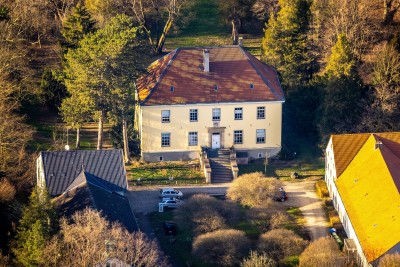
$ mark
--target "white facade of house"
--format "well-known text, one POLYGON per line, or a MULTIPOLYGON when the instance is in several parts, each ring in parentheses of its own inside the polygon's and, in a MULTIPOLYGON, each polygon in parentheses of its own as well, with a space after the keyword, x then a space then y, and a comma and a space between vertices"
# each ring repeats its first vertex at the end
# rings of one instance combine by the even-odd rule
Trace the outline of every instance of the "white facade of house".
POLYGON ((139 106, 138 118, 141 143, 142 158, 146 161, 173 160, 182 160, 199 158, 201 147, 218 148, 233 148, 237 151, 246 151, 249 157, 258 158, 264 158, 266 153, 270 156, 274 156, 280 151, 281 145, 282 117, 282 101, 269 102, 244 102, 179 105, 151 106, 139 106))

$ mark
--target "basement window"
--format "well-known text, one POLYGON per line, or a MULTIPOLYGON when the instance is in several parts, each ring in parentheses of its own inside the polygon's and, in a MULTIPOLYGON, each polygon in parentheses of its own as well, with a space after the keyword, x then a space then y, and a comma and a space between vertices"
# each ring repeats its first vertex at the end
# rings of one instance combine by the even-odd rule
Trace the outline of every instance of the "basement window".
POLYGON ((258 158, 262 158, 262 153, 258 153, 258 158))
POLYGON ((163 156, 160 156, 159 159, 159 161, 164 161, 164 160, 163 156))
POLYGON ((254 84, 251 83, 250 85, 250 89, 254 89, 254 84))
POLYGON ((217 91, 218 91, 218 86, 216 85, 214 85, 214 90, 217 91))
POLYGON ((174 86, 171 86, 170 89, 171 92, 174 92, 174 88, 175 90, 174 86))

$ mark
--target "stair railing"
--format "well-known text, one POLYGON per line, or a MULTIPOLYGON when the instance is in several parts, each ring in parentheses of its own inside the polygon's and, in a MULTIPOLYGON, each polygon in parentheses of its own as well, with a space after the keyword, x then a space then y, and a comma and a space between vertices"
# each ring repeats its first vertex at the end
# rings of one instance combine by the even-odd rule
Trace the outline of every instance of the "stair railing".
POLYGON ((207 149, 206 147, 202 147, 200 154, 200 161, 201 167, 203 171, 206 181, 206 183, 211 183, 211 175, 212 171, 210 165, 210 164, 207 153, 207 149))
POLYGON ((236 179, 238 176, 238 172, 239 170, 237 165, 236 154, 235 150, 232 147, 230 150, 230 158, 231 168, 233 176, 233 179, 236 179))

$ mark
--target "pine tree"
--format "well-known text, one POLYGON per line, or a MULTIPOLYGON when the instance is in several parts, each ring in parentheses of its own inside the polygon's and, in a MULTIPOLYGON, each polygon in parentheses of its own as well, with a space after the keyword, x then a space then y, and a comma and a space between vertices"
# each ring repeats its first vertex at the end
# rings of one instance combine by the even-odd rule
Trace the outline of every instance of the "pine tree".
MULTIPOLYGON (((132 99, 132 94, 134 86, 134 81, 144 68, 147 58, 150 54, 149 47, 142 36, 140 30, 133 25, 132 19, 125 15, 118 15, 111 20, 104 28, 99 30, 93 34, 85 36, 79 43, 79 47, 74 50, 70 50, 66 55, 66 65, 65 72, 67 77, 66 82, 67 89, 72 97, 79 98, 78 104, 91 108, 90 113, 94 114, 99 123, 98 134, 98 142, 97 149, 102 149, 103 124, 108 114, 112 114, 126 124, 129 105, 132 99)), ((129 157, 128 143, 124 142, 125 156, 129 157)))
POLYGON ((274 65, 282 76, 282 83, 287 86, 291 86, 305 83, 310 79, 311 75, 312 57, 308 49, 309 45, 307 34, 309 29, 310 11, 310 2, 306 0, 279 0, 279 4, 281 9, 276 16, 271 15, 265 30, 265 35, 262 41, 262 58, 268 64, 274 65))
POLYGON ((13 253, 15 254, 16 261, 24 266, 36 266, 40 265, 43 251, 46 240, 48 241, 57 228, 57 219, 55 207, 51 201, 49 196, 45 190, 40 188, 35 188, 32 192, 29 201, 29 205, 24 210, 17 230, 16 241, 16 245, 13 249, 13 253))
POLYGON ((76 49, 78 46, 79 41, 83 39, 84 35, 94 32, 95 21, 91 19, 91 15, 84 6, 79 3, 73 8, 71 13, 65 21, 62 26, 61 33, 65 39, 62 41, 62 45, 65 49, 65 53, 68 48, 76 49))
POLYGON ((343 76, 347 77, 356 76, 357 68, 357 61, 352 53, 351 46, 344 34, 340 34, 337 39, 336 44, 332 48, 332 52, 328 61, 327 65, 325 69, 325 73, 328 77, 328 79, 333 78, 339 78, 343 76))

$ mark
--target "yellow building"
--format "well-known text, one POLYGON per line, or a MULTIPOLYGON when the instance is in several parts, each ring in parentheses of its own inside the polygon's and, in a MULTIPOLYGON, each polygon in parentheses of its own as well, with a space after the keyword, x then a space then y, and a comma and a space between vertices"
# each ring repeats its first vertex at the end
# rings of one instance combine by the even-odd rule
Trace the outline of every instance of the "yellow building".
POLYGON ((240 152, 246 152, 249 157, 259 158, 276 155, 281 149, 282 107, 284 96, 275 70, 271 67, 262 63, 239 46, 225 46, 221 47, 195 48, 180 48, 173 51, 151 64, 146 75, 137 81, 136 110, 135 126, 140 135, 142 159, 146 161, 181 160, 198 158, 202 148, 233 148, 240 152))
POLYGON ((347 244, 353 244, 357 252, 360 266, 374 266, 384 254, 400 253, 400 132, 388 133, 354 134, 332 135, 326 150, 326 171, 325 178, 336 209, 348 237, 347 244))

